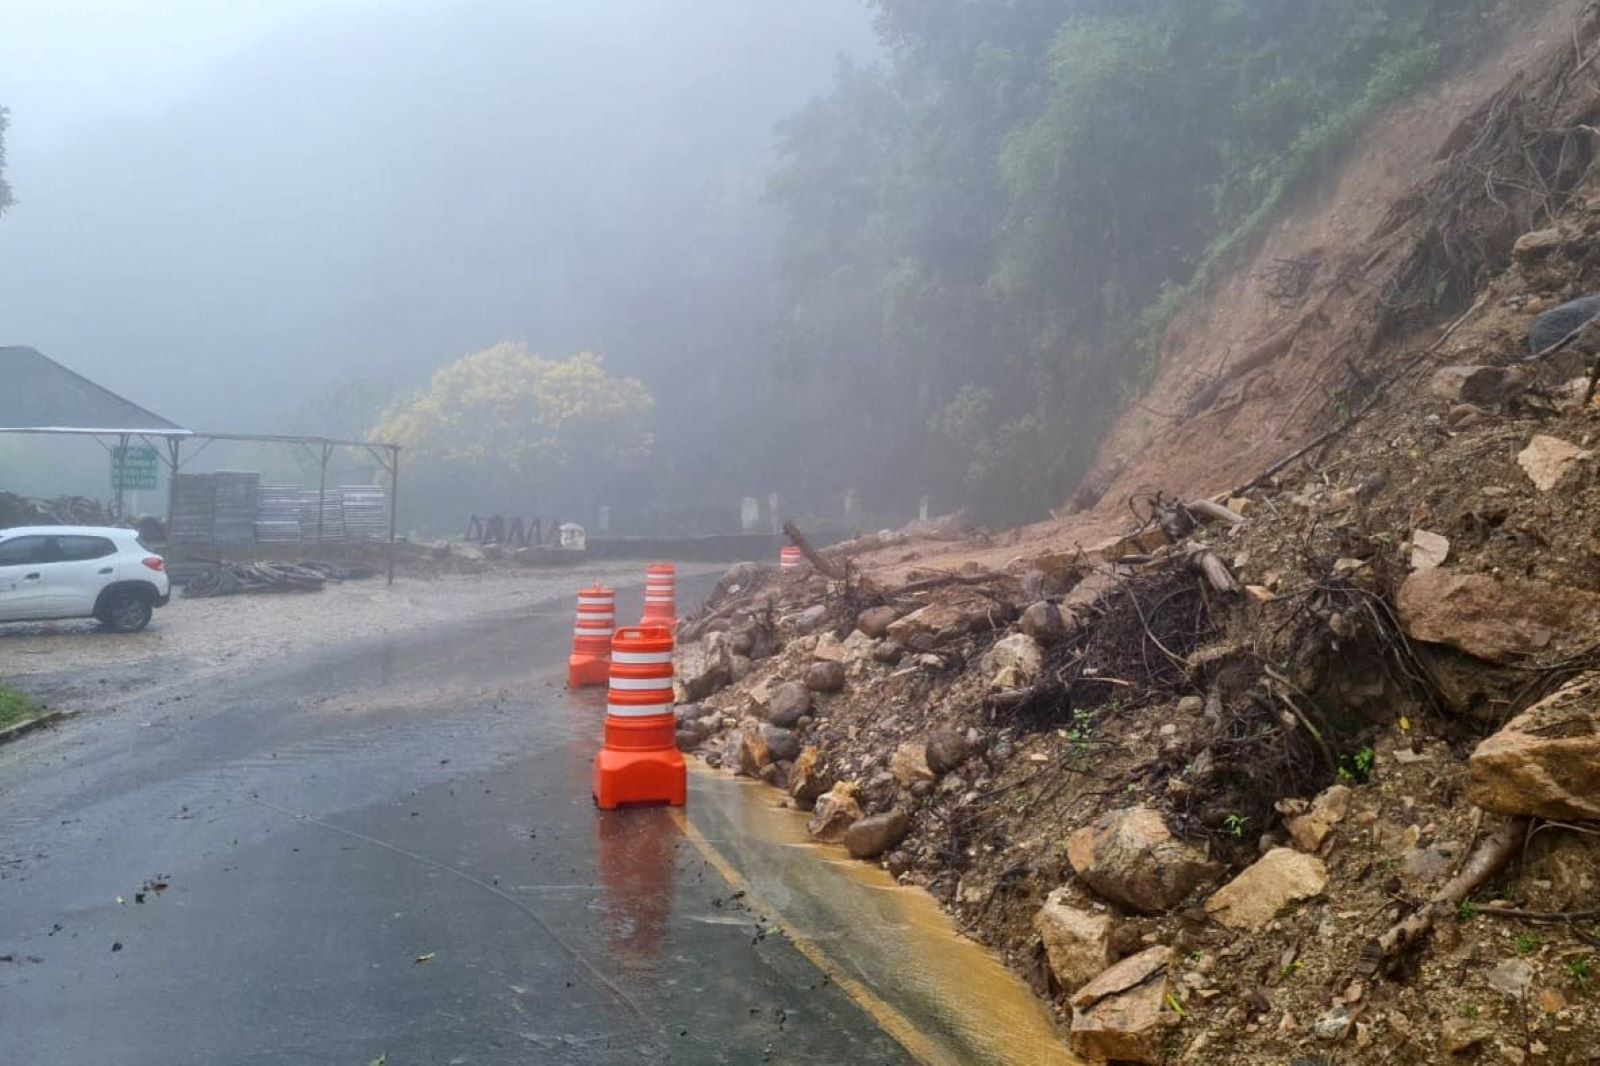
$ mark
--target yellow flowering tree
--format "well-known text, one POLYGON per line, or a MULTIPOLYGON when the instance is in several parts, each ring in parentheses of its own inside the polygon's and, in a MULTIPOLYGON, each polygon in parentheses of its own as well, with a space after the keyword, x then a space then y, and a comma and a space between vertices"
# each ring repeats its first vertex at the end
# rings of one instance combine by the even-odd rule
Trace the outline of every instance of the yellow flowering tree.
POLYGON ((496 467, 523 483, 549 485, 568 471, 590 478, 602 471, 632 465, 650 454, 655 440, 650 425, 655 400, 638 378, 609 376, 598 356, 585 352, 563 359, 544 358, 521 344, 505 343, 459 358, 436 372, 427 388, 401 400, 386 411, 371 432, 371 439, 399 443, 416 459, 496 467))

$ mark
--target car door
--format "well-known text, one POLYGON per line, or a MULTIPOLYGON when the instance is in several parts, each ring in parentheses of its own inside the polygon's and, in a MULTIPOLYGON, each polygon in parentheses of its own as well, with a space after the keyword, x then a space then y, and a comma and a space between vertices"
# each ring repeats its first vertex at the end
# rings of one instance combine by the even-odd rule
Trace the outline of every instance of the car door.
POLYGON ((116 579, 116 547, 109 538, 87 535, 62 535, 54 538, 55 546, 47 544, 43 551, 58 558, 44 565, 44 575, 46 610, 51 617, 83 617, 91 615, 101 589, 116 579))
POLYGON ((46 610, 44 572, 36 557, 46 538, 38 535, 24 535, 0 540, 0 621, 37 618, 45 616, 46 610))

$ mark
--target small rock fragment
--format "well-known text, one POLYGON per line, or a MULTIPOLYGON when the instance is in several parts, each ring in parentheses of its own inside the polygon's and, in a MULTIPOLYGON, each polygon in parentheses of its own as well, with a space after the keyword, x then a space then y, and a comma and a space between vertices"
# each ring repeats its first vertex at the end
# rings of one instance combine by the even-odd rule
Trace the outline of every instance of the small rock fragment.
POLYGON ((925 745, 925 763, 934 775, 941 776, 960 767, 966 761, 971 749, 971 745, 963 734, 950 730, 939 730, 929 735, 925 745))
POLYGON ((1318 852, 1334 828, 1348 814, 1352 792, 1344 785, 1334 785, 1322 792, 1303 810, 1292 807, 1293 801, 1279 806, 1279 812, 1289 815, 1284 823, 1290 837, 1303 851, 1318 852))
POLYGON ((909 788, 918 782, 930 782, 936 777, 926 758, 926 743, 917 741, 909 741, 899 745, 890 758, 889 769, 896 782, 902 786, 909 788))
POLYGON ((1447 560, 1450 548, 1450 540, 1443 535, 1423 529, 1413 530, 1410 564, 1413 571, 1426 570, 1440 566, 1447 560))
POLYGON ((819 748, 807 745, 801 752, 790 771, 788 790, 798 810, 809 811, 815 807, 816 802, 829 788, 826 771, 826 762, 819 748))
POLYGON ((1079 989, 1109 967, 1113 961, 1111 947, 1112 918, 1107 914, 1079 909, 1066 902, 1066 890, 1058 888, 1051 893, 1033 919, 1033 927, 1042 939, 1051 972, 1060 988, 1079 989))
POLYGON ((1520 1000, 1525 996, 1533 983, 1534 973, 1532 965, 1527 961, 1520 959, 1506 959, 1489 971, 1486 980, 1490 986, 1508 997, 1520 1000))
POLYGON ((1217 867, 1196 850, 1172 836, 1159 812, 1148 808, 1138 807, 1109 812, 1070 835, 1067 845, 1068 860, 1079 877, 1098 894, 1144 913, 1160 913, 1179 903, 1196 885, 1215 876, 1217 867))
POLYGON ((769 758, 773 761, 792 761, 801 754, 801 744, 799 738, 793 731, 774 725, 768 725, 762 729, 762 738, 766 746, 769 758))
POLYGON ((844 844, 850 855, 858 859, 874 858, 894 848, 906 837, 910 829, 910 816, 904 809, 898 807, 886 813, 863 818, 849 826, 844 835, 844 844))
POLYGON ((880 606, 865 609, 857 616, 857 628, 871 638, 882 638, 887 634, 890 627, 898 617, 898 612, 891 606, 880 606))
POLYGON ((1441 1045, 1448 1054, 1460 1054, 1487 1040, 1494 1035, 1494 1031, 1490 1026, 1467 1018, 1453 1017, 1446 1019, 1441 1028, 1441 1045))
POLYGON ((1524 450, 1517 455, 1518 464, 1541 491, 1549 491, 1557 486, 1577 463, 1592 457, 1593 452, 1579 447, 1559 438, 1546 435, 1535 435, 1524 450))
POLYGON ((1267 854, 1210 897, 1206 903, 1206 910, 1213 918, 1229 928, 1254 932, 1261 929, 1291 903, 1320 895, 1327 886, 1327 874, 1322 862, 1314 856, 1286 848, 1278 848, 1267 854))
POLYGON ((855 797, 853 789, 842 783, 835 786, 816 800, 812 817, 808 822, 807 831, 816 840, 827 843, 837 843, 843 840, 849 827, 864 816, 855 797))
POLYGON ((810 710, 811 696, 805 685, 799 682, 789 681, 779 685, 773 692, 767 704, 766 718, 774 725, 786 728, 793 728, 802 716, 810 710))
POLYGON ((1073 1050, 1094 1061, 1114 1061, 1151 1064, 1163 1062, 1166 1031, 1180 1021, 1169 1005, 1173 1000, 1169 972, 1171 950, 1159 944, 1114 965, 1071 996, 1073 1012, 1070 1040, 1073 1050))
POLYGON ((825 661, 815 663, 807 670, 804 683, 806 688, 815 692, 830 693, 840 691, 844 687, 846 678, 845 669, 842 663, 825 661))
POLYGON ((984 667, 991 673, 990 690, 995 691, 1028 688, 1036 679, 1043 663, 1042 651, 1037 641, 1025 633, 1017 633, 1002 639, 993 646, 984 658, 984 667))

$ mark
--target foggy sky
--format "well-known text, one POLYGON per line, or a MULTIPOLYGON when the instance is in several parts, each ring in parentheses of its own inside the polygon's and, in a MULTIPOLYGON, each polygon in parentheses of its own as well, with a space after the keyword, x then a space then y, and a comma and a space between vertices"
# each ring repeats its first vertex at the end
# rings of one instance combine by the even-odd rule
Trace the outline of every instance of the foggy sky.
POLYGON ((615 367, 644 375, 685 373, 708 345, 755 345, 747 304, 758 301, 772 219, 761 203, 773 123, 825 89, 839 56, 872 57, 869 14, 854 0, 587 0, 577 3, 309 0, 253 5, 187 0, 8 5, 0 62, 0 103, 13 109, 7 173, 19 203, 0 220, 0 344, 28 344, 195 429, 330 431, 304 411, 328 385, 357 378, 385 389, 416 384, 447 359, 509 338, 554 355, 594 348, 615 367))

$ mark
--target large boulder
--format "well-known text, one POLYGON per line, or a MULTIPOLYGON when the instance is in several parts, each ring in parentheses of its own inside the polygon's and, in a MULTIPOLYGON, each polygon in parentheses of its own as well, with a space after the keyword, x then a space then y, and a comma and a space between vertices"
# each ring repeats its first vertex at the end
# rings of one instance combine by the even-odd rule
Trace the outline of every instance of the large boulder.
POLYGON ((805 685, 799 682, 789 681, 781 684, 774 689, 765 707, 765 716, 771 724, 787 729, 794 728, 802 716, 806 715, 811 710, 811 695, 805 685))
POLYGON ((1529 815, 1560 821, 1600 819, 1600 674, 1590 673, 1573 680, 1510 721, 1505 727, 1479 744, 1469 760, 1471 778, 1467 798, 1479 807, 1509 815, 1529 815))
POLYGON ((816 746, 807 746, 801 751, 790 770, 788 791, 798 809, 804 811, 813 811, 818 799, 831 787, 827 769, 827 761, 816 746))
POLYGON ((1231 929, 1254 932, 1261 930, 1291 903, 1316 897, 1326 889, 1327 875, 1323 862, 1314 856, 1288 848, 1274 848, 1209 898, 1204 908, 1211 917, 1231 929))
POLYGON ((1051 893, 1033 919, 1033 928, 1041 938, 1051 973, 1060 988, 1073 990, 1083 987, 1113 962, 1111 942, 1113 922, 1109 914, 1076 908, 1066 902, 1066 890, 1058 888, 1051 893))
POLYGON ((1073 1011, 1070 1041, 1073 1050, 1089 1059, 1102 1062, 1157 1063, 1164 1061, 1164 1045, 1170 1028, 1178 1023, 1179 1017, 1169 1006, 1175 1001, 1169 976, 1171 950, 1157 945, 1121 961, 1078 990, 1070 999, 1073 1011))
POLYGON ((1600 315, 1600 295, 1588 295, 1568 302, 1539 314, 1530 326, 1529 339, 1531 352, 1537 354, 1546 351, 1567 338, 1571 334, 1600 315))
POLYGON ((725 632, 713 632, 699 645, 686 648, 678 670, 686 700, 693 702, 703 700, 734 681, 734 653, 729 635, 725 632))
POLYGON ((1017 633, 1006 637, 996 643, 984 657, 983 664, 990 677, 990 686, 994 691, 1030 687, 1037 678, 1043 663, 1042 651, 1037 641, 1025 633, 1017 633))
POLYGON ((897 807, 888 812, 864 818, 853 823, 845 832, 844 845, 852 857, 859 859, 875 858, 895 847, 908 835, 911 825, 910 816, 905 809, 897 807))
POLYGON ((871 638, 881 638, 887 635, 890 627, 897 620, 899 612, 895 608, 888 606, 877 606, 861 611, 857 618, 857 628, 871 638))
POLYGON ((1220 869, 1193 848, 1173 837, 1157 810, 1137 807, 1111 811, 1070 835, 1067 845, 1068 860, 1077 874, 1094 892, 1137 911, 1150 914, 1161 913, 1175 906, 1198 885, 1215 877, 1220 869))
POLYGON ((855 796, 855 789, 844 783, 839 783, 815 800, 812 816, 807 825, 807 832, 816 840, 827 843, 836 843, 843 841, 849 827, 862 818, 863 813, 855 796))
POLYGON ((840 691, 845 686, 846 672, 842 663, 830 661, 815 662, 806 672, 803 685, 812 692, 831 693, 840 691))
POLYGON ((1397 602, 1402 629, 1412 639, 1451 646, 1483 660, 1503 664, 1546 653, 1572 654, 1590 643, 1586 635, 1600 625, 1600 595, 1531 579, 1497 578, 1479 574, 1463 574, 1450 567, 1437 567, 1412 573, 1402 585, 1397 602))

